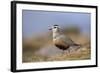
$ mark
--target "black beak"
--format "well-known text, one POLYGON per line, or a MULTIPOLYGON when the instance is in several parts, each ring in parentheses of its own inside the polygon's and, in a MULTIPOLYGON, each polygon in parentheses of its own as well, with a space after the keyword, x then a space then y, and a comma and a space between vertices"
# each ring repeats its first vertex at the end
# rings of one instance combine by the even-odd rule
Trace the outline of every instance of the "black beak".
POLYGON ((51 30, 52 30, 52 28, 48 29, 51 30))

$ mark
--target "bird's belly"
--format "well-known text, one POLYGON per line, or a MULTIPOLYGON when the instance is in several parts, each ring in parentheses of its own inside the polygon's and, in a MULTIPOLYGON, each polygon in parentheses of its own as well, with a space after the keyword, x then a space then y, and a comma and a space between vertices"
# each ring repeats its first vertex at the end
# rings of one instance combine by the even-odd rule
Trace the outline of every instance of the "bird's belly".
POLYGON ((69 48, 69 46, 65 47, 67 46, 58 45, 56 44, 54 45, 60 49, 65 50, 69 48))
POLYGON ((58 40, 53 40, 54 45, 60 49, 65 50, 69 48, 69 45, 68 44, 64 44, 62 41, 58 40))

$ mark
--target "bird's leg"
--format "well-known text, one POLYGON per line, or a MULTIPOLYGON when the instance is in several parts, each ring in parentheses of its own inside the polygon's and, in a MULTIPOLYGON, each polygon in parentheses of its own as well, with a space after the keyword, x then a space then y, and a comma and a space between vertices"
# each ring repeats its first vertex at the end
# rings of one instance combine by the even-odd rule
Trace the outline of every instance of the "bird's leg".
POLYGON ((67 49, 67 53, 69 56, 70 52, 70 49, 67 49))
POLYGON ((66 54, 66 51, 63 50, 63 54, 66 54))
POLYGON ((64 54, 64 50, 62 50, 62 56, 64 54))
POLYGON ((63 49, 61 55, 64 55, 65 53, 65 51, 63 49))
POLYGON ((68 54, 69 51, 63 50, 63 54, 68 54))

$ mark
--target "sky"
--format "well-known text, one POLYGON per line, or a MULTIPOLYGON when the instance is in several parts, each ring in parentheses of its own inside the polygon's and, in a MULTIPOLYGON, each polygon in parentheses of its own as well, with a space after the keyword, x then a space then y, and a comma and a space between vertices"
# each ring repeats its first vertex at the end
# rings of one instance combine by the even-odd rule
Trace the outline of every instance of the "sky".
POLYGON ((90 34, 91 17, 91 14, 87 13, 84 13, 80 12, 82 13, 72 12, 57 12, 51 11, 53 12, 49 11, 45 11, 29 10, 23 10, 22 13, 22 31, 23 31, 22 33, 24 37, 34 36, 32 35, 36 36, 42 33, 48 32, 48 30, 52 25, 57 24, 61 27, 60 28, 71 26, 77 26, 81 29, 82 33, 90 34))

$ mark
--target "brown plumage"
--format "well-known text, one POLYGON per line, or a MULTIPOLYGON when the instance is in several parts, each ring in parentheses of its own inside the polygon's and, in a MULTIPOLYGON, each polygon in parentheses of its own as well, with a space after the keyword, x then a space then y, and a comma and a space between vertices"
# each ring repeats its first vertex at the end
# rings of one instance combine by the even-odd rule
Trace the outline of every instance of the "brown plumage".
POLYGON ((62 40, 54 40, 53 42, 55 46, 59 48, 60 49, 65 50, 69 48, 69 45, 64 43, 62 40))
POLYGON ((54 25, 52 28, 53 34, 53 44, 60 49, 65 50, 67 50, 69 47, 74 46, 79 46, 79 45, 75 43, 68 37, 61 34, 59 29, 58 25, 54 25))

